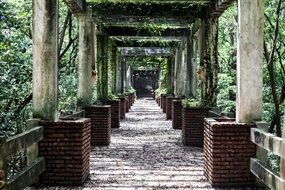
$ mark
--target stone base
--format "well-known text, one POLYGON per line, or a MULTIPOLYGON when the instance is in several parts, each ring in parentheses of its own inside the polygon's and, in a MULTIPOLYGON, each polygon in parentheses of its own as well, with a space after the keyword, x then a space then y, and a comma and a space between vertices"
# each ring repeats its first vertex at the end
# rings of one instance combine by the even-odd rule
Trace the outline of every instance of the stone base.
POLYGON ((128 94, 129 105, 128 103, 129 107, 130 110, 133 103, 132 100, 132 94, 130 94, 132 93, 128 94))
POLYGON ((156 97, 156 101, 158 105, 159 107, 160 105, 160 97, 156 97))
POLYGON ((119 96, 120 102, 120 119, 125 119, 126 109, 126 97, 122 96, 120 98, 119 96))
POLYGON ((167 95, 166 94, 162 94, 161 97, 161 101, 163 113, 166 113, 166 99, 167 95))
POLYGON ((130 104, 128 96, 126 96, 126 105, 125 103, 126 109, 126 113, 128 113, 130 108, 130 104))
POLYGON ((172 125, 173 129, 182 129, 182 101, 180 100, 173 100, 172 103, 172 125))
POLYGON ((177 99, 179 98, 169 96, 169 97, 166 98, 166 118, 169 120, 173 119, 172 118, 172 101, 177 99))
POLYGON ((46 168, 44 172, 40 175, 40 183, 51 186, 59 185, 70 186, 81 186, 85 182, 89 175, 90 165, 90 137, 91 123, 90 119, 77 119, 79 120, 71 121, 47 122, 43 121, 39 124, 44 127, 44 138, 39 144, 39 155, 45 157, 46 168))
POLYGON ((184 145, 189 146, 203 147, 204 129, 204 118, 208 116, 209 109, 207 108, 198 108, 192 107, 194 108, 183 108, 182 111, 182 141, 184 145))
POLYGON ((108 100, 106 101, 102 101, 103 104, 107 105, 111 105, 111 128, 119 128, 120 126, 120 100, 108 100))
POLYGON ((250 158, 255 157, 256 151, 256 147, 250 140, 250 128, 255 127, 253 124, 239 124, 229 120, 216 118, 217 119, 206 118, 205 121, 204 131, 205 129, 204 138, 204 152, 205 156, 204 165, 204 172, 206 176, 210 182, 212 186, 217 187, 247 187, 254 186, 255 180, 253 176, 250 171, 250 158))
POLYGON ((110 144, 111 132, 111 106, 107 105, 105 106, 94 106, 86 108, 86 117, 91 119, 91 146, 105 146, 110 144))

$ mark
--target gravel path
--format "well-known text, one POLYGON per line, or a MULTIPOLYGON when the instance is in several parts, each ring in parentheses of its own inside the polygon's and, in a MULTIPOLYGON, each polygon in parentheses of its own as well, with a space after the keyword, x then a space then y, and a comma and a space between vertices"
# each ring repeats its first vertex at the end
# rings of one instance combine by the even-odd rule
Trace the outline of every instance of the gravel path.
POLYGON ((166 117, 157 105, 154 100, 145 98, 137 100, 128 114, 125 120, 121 122, 121 128, 113 130, 111 144, 109 147, 96 147, 92 149, 91 156, 91 172, 90 179, 85 183, 84 187, 72 188, 62 188, 58 187, 48 188, 37 188, 40 189, 60 190, 71 189, 82 189, 86 190, 95 189, 200 189, 211 189, 209 184, 203 174, 203 156, 202 149, 198 148, 184 147, 181 142, 181 131, 172 129, 171 125, 171 121, 166 121, 166 117))
POLYGON ((111 146, 107 147, 97 147, 93 149, 91 157, 91 181, 85 185, 99 188, 106 188, 155 189, 184 188, 188 189, 199 188, 205 188, 210 187, 203 175, 203 157, 202 150, 197 148, 191 148, 183 147, 181 141, 181 131, 177 131, 172 129, 171 121, 166 121, 166 117, 154 101, 146 98, 137 100, 128 114, 125 120, 121 122, 121 128, 113 130, 111 146))

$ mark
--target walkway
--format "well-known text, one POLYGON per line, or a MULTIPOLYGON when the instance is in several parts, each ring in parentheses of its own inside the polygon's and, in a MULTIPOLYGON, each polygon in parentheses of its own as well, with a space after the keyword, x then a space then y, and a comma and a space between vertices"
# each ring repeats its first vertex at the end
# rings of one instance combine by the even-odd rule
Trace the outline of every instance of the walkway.
POLYGON ((121 128, 113 130, 111 146, 107 147, 97 147, 92 149, 91 158, 91 173, 90 180, 86 182, 85 187, 73 188, 39 188, 42 189, 52 189, 56 190, 73 189, 82 189, 86 190, 95 189, 211 189, 209 184, 203 174, 203 157, 202 150, 198 148, 183 147, 181 141, 181 131, 173 130, 171 126, 171 121, 166 121, 166 116, 152 99, 145 98, 137 100, 128 114, 126 119, 121 122, 121 128))
POLYGON ((137 188, 145 189, 184 188, 188 189, 197 188, 197 189, 210 187, 203 175, 203 157, 202 150, 197 148, 190 148, 182 146, 180 131, 173 130, 171 126, 171 121, 166 121, 166 117, 157 105, 154 100, 145 98, 137 100, 130 111, 127 115, 127 119, 121 123, 121 128, 113 130, 112 141, 110 147, 94 148, 91 157, 91 181, 85 185, 100 188, 106 187, 111 188, 137 188))

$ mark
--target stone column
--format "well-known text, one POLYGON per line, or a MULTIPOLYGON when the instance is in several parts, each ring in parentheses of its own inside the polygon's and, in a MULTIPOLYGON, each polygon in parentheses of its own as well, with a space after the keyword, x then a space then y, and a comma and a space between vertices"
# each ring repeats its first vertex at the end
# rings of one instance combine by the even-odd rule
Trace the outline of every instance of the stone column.
POLYGON ((54 121, 58 120, 58 0, 33 0, 33 20, 32 18, 33 25, 33 93, 33 118, 40 118, 45 120, 54 121))
POLYGON ((125 81, 125 91, 127 91, 130 87, 131 89, 131 67, 128 63, 126 66, 126 70, 125 74, 126 72, 125 76, 126 74, 125 81))
POLYGON ((170 86, 171 90, 171 94, 174 94, 174 83, 175 69, 175 55, 172 55, 170 59, 171 63, 171 88, 170 86))
POLYGON ((125 92, 126 80, 126 58, 122 58, 121 65, 121 93, 124 93, 125 92))
POLYGON ((172 64, 170 56, 168 59, 167 57, 167 67, 168 71, 167 76, 167 92, 168 94, 172 94, 173 93, 172 88, 172 64))
POLYGON ((118 59, 118 61, 116 63, 116 74, 117 72, 116 77, 116 91, 117 93, 121 93, 122 83, 121 85, 122 81, 122 78, 121 80, 122 76, 122 58, 121 55, 118 59))
POLYGON ((77 94, 79 103, 82 108, 86 107, 91 106, 92 102, 92 94, 93 96, 92 89, 92 69, 93 51, 92 44, 93 40, 92 33, 92 22, 88 15, 84 14, 79 14, 78 16, 79 30, 78 51, 78 89, 77 94))
POLYGON ((263 0, 239 0, 238 3, 239 24, 238 33, 238 41, 237 64, 237 95, 236 122, 251 122, 255 120, 262 120, 262 97, 263 77, 262 73, 263 53, 263 48, 264 10, 264 5, 263 0))
POLYGON ((111 90, 113 94, 116 94, 117 92, 117 75, 118 75, 117 71, 117 67, 118 57, 117 48, 113 45, 112 44, 111 59, 111 66, 112 70, 111 68, 112 74, 112 90, 111 90))
POLYGON ((179 53, 178 47, 175 51, 174 62, 175 62, 174 67, 174 74, 173 85, 175 97, 176 96, 178 97, 179 95, 177 89, 179 88, 177 87, 178 81, 178 71, 179 59, 179 55, 178 51, 179 53))
POLYGON ((203 51, 204 55, 203 54, 203 59, 201 59, 201 66, 203 66, 204 71, 205 75, 205 79, 202 83, 202 90, 201 95, 202 103, 209 106, 216 106, 217 98, 217 92, 218 72, 219 68, 218 59, 218 19, 216 18, 210 18, 206 20, 205 19, 204 27, 205 27, 203 39, 203 43, 204 47, 203 51))
POLYGON ((108 48, 108 36, 102 35, 97 35, 97 67, 98 71, 97 90, 97 99, 100 100, 107 100, 108 98, 108 63, 109 59, 108 48))

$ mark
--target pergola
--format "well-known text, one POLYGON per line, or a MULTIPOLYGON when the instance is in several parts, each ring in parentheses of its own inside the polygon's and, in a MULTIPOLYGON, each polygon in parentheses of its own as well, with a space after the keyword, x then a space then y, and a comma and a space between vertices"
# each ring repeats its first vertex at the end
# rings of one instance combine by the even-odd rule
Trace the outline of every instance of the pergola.
MULTIPOLYGON (((125 83, 117 81, 124 80, 126 71, 120 59, 119 51, 121 50, 121 56, 127 56, 133 53, 130 48, 135 49, 134 54, 140 54, 149 55, 148 51, 153 51, 157 54, 163 53, 171 54, 173 77, 171 81, 174 86, 173 93, 177 96, 191 97, 196 95, 196 66, 198 65, 205 70, 205 81, 203 81, 202 100, 211 105, 215 104, 217 93, 218 57, 218 18, 235 0, 159 0, 119 1, 108 1, 104 3, 98 1, 87 3, 83 0, 64 0, 66 4, 78 18, 79 28, 78 73, 78 99, 82 108, 92 106, 92 66, 98 70, 97 86, 97 100, 106 100, 108 95, 108 64, 110 60, 116 69, 116 75, 112 91, 123 92, 125 83), (166 51, 166 47, 175 47, 173 54, 166 51), (148 41, 141 39, 153 38, 148 41), (111 48, 111 55, 107 54, 111 48), (199 63, 196 58, 197 54, 199 58, 199 63), (154 51, 151 47, 157 47, 154 51), (127 36, 128 40, 124 41, 127 36)), ((262 90, 263 84, 262 80, 263 46, 263 21, 264 9, 263 0, 238 0, 238 26, 237 79, 236 123, 250 123, 262 119, 262 90)), ((58 46, 57 42, 58 36, 58 0, 35 0, 33 5, 33 113, 35 118, 51 121, 58 121, 58 46)), ((265 144, 267 150, 274 149, 267 144, 272 141, 277 142, 275 147, 283 147, 282 151, 275 151, 276 154, 284 156, 284 141, 280 146, 281 141, 261 131, 256 130, 253 136, 256 144, 265 144)), ((253 161, 253 172, 265 181, 276 185, 274 180, 267 180, 274 175, 260 166, 257 161, 253 161)), ((281 173, 284 178, 284 162, 281 173)), ((285 183, 280 180, 275 179, 280 184, 285 183)))

